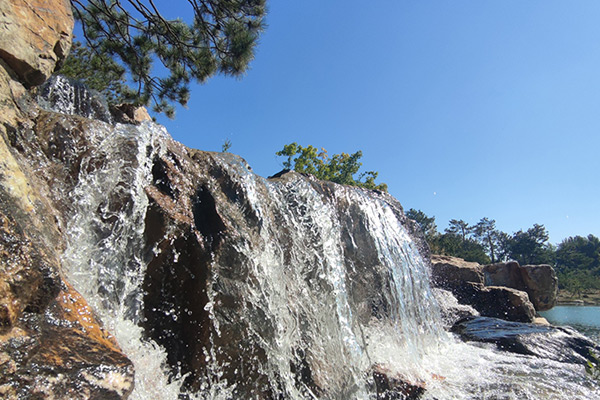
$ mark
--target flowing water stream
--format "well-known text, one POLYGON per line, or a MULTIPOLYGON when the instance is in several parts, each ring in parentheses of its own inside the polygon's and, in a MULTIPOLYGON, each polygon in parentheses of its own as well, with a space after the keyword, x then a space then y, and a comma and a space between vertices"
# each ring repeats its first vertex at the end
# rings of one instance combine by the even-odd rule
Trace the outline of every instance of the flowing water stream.
MULTIPOLYGON (((247 259, 250 278, 241 290, 245 294, 247 318, 253 342, 264 351, 266 361, 260 367, 275 395, 288 399, 334 398, 339 399, 376 399, 370 372, 372 365, 381 365, 411 381, 423 381, 427 387, 425 399, 600 399, 600 388, 586 378, 583 367, 498 351, 489 345, 464 343, 443 330, 439 308, 429 284, 429 273, 416 247, 393 207, 383 199, 372 196, 361 190, 339 187, 326 197, 305 179, 270 181, 257 176, 226 154, 218 160, 243 190, 252 210, 260 221, 260 239, 255 244, 241 238, 234 246, 247 259), (379 316, 368 317, 371 312, 361 300, 357 286, 363 272, 356 269, 362 247, 349 227, 362 231, 374 248, 378 262, 373 276, 384 281, 378 294, 382 309, 379 316), (297 372, 289 368, 299 360, 298 349, 306 349, 303 356, 313 373, 311 379, 328 391, 319 394, 311 385, 298 385, 297 372), (352 209, 359 220, 347 222, 340 219, 340 208, 352 209), (358 258, 348 258, 348 251, 355 251, 358 258)), ((164 152, 168 135, 162 127, 151 123, 134 126, 98 122, 88 134, 98 152, 88 154, 83 162, 77 188, 70 194, 75 210, 68 224, 69 243, 63 261, 67 278, 97 312, 136 367, 136 384, 132 399, 179 399, 183 378, 167 367, 165 349, 145 336, 140 324, 143 317, 142 283, 146 267, 144 256, 144 224, 148 203, 145 188, 152 183, 152 161, 164 152)), ((206 355, 209 373, 198 390, 187 395, 197 399, 238 399, 236 383, 222 378, 222 369, 211 349, 206 355)), ((214 259, 206 309, 210 313, 214 335, 219 335, 218 301, 221 260, 214 259)))

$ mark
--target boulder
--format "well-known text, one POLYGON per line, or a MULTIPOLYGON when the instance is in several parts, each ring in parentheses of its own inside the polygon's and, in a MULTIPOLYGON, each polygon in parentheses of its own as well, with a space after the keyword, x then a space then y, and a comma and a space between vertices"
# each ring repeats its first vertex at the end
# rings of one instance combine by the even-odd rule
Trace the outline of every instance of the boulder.
POLYGON ((456 257, 437 255, 431 255, 432 269, 432 282, 435 286, 452 291, 459 290, 465 282, 470 282, 480 284, 484 284, 484 277, 481 265, 474 262, 469 262, 456 257))
MULTIPOLYGON (((502 318, 515 321, 531 322, 535 315, 535 310, 528 297, 527 293, 510 288, 499 286, 485 286, 484 282, 487 277, 482 266, 474 262, 468 262, 456 257, 433 255, 431 259, 432 263, 432 282, 436 287, 450 291, 456 298, 461 305, 470 306, 483 316, 502 318)), ((447 321, 455 320, 471 312, 467 309, 459 310, 456 306, 452 306, 452 302, 447 300, 445 295, 446 300, 441 304, 447 321)))
POLYGON ((502 286, 514 288, 522 291, 525 285, 524 285, 521 274, 521 268, 518 262, 514 261, 503 263, 498 263, 486 265, 482 268, 484 276, 484 284, 487 286, 502 286))
POLYGON ((533 304, 537 311, 543 311, 551 309, 556 303, 558 292, 558 279, 555 271, 552 266, 545 264, 539 265, 524 265, 521 269, 523 281, 525 285, 525 290, 528 294, 533 304))
POLYGON ((586 364, 590 356, 590 350, 598 354, 599 348, 597 344, 569 327, 560 327, 505 321, 501 319, 482 317, 473 317, 459 322, 453 327, 453 331, 458 334, 465 340, 482 342, 495 344, 499 349, 516 353, 535 356, 541 358, 567 363, 586 364))
POLYGON ((544 311, 553 307, 556 301, 558 289, 558 281, 554 269, 549 265, 532 265, 520 266, 518 262, 512 261, 505 263, 497 263, 484 266, 483 270, 486 286, 503 286, 527 292, 532 303, 537 311, 544 311))
POLYGON ((510 321, 531 322, 534 320, 536 314, 533 306, 529 300, 527 293, 510 288, 495 286, 489 287, 474 283, 466 282, 460 291, 453 292, 460 303, 470 305, 479 312, 482 316, 500 318, 510 321))
POLYGON ((0 57, 16 74, 24 85, 29 87, 41 84, 54 72, 56 65, 62 62, 70 50, 74 23, 70 2, 66 0, 0 0, 0 57))
POLYGON ((27 312, 22 314, 18 325, 5 333, 0 341, 0 393, 7 399, 38 398, 65 398, 82 400, 91 398, 124 399, 132 392, 134 384, 133 365, 122 353, 114 338, 104 330, 83 298, 69 284, 64 284, 63 288, 42 314, 27 312))
POLYGON ((414 400, 422 397, 426 390, 425 382, 419 381, 411 381, 403 377, 402 375, 395 373, 383 365, 377 364, 372 368, 373 372, 373 377, 376 388, 377 400, 414 400))
POLYGON ((110 105, 110 112, 115 122, 122 123, 139 125, 141 123, 147 121, 153 121, 149 114, 146 108, 142 106, 138 106, 131 104, 124 103, 117 105, 110 105))
POLYGON ((70 30, 73 23, 68 2, 10 1, 0 0, 0 164, 0 392, 3 398, 12 399, 34 396, 41 398, 61 397, 68 393, 72 395, 82 381, 74 382, 71 377, 85 370, 70 367, 71 361, 81 357, 74 342, 86 339, 65 326, 72 323, 66 319, 67 313, 73 321, 77 316, 67 312, 58 296, 65 285, 60 276, 60 255, 65 243, 61 232, 61 218, 49 196, 50 188, 30 165, 35 165, 43 171, 44 164, 28 164, 22 152, 37 140, 27 138, 34 124, 22 108, 28 98, 24 85, 40 84, 52 71, 56 62, 65 55, 70 43, 62 33, 70 30), (68 14, 70 19, 54 18, 63 11, 68 14), (63 375, 70 369, 70 378, 63 375))
POLYGON ((80 155, 87 142, 79 119, 69 120, 40 110, 27 89, 44 82, 67 55, 71 44, 73 21, 70 2, 63 0, 0 0, 0 397, 8 399, 35 398, 64 398, 81 399, 96 398, 125 399, 133 389, 133 365, 121 351, 114 338, 104 330, 86 302, 62 277, 61 255, 65 247, 64 229, 70 204, 67 194, 78 179, 80 155))

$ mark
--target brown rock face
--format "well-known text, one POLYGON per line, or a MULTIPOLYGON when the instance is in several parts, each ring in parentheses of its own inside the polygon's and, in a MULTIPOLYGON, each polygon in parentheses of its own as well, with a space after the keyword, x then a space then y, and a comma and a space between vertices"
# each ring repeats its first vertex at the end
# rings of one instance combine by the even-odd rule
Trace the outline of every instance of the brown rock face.
MULTIPOLYGON (((144 327, 149 336, 167 350, 169 363, 188 375, 187 386, 196 389, 211 376, 213 365, 219 365, 218 379, 236 382, 234 397, 272 399, 285 393, 278 385, 288 384, 274 365, 276 357, 285 358, 285 369, 292 374, 297 389, 321 398, 354 398, 356 388, 346 383, 354 368, 346 360, 332 363, 330 349, 338 349, 337 323, 329 318, 338 314, 338 302, 330 295, 341 291, 328 274, 328 258, 335 258, 339 269, 335 276, 345 282, 348 303, 356 323, 367 325, 374 321, 388 321, 397 311, 394 282, 377 246, 384 240, 370 233, 373 223, 359 201, 368 198, 367 207, 385 202, 390 217, 409 225, 397 201, 385 194, 371 192, 359 197, 359 191, 290 172, 265 180, 250 173, 245 162, 235 155, 190 150, 168 139, 165 151, 153 160, 152 184, 146 188, 149 204, 145 222, 149 262, 144 281, 144 327), (339 247, 331 248, 327 239, 339 233, 339 247), (330 329, 325 336, 318 336, 319 329, 330 329)), ((380 385, 388 385, 385 398, 402 398, 404 391, 419 391, 418 387, 404 386, 393 377, 380 385)), ((422 289, 414 303, 424 304, 422 289)), ((407 289, 403 294, 409 298, 414 294, 407 289)))
POLYGON ((143 122, 152 120, 146 108, 142 106, 136 106, 132 104, 123 103, 125 104, 114 105, 116 106, 110 106, 110 112, 115 122, 138 125, 143 122))
POLYGON ((531 322, 535 316, 535 309, 527 294, 524 290, 527 286, 522 283, 521 268, 518 263, 514 262, 483 267, 476 263, 470 262, 454 257, 433 255, 432 259, 432 281, 437 287, 451 291, 460 303, 472 306, 483 316, 501 318, 513 321, 531 322), (513 284, 518 278, 522 284, 517 286, 513 284))
POLYGON ((537 311, 543 311, 551 309, 556 303, 558 291, 558 280, 554 269, 550 265, 542 264, 540 265, 528 265, 522 266, 522 276, 528 294, 537 311))
POLYGON ((521 275, 521 268, 518 262, 512 261, 505 263, 499 263, 487 265, 483 267, 483 271, 485 278, 485 284, 488 286, 502 286, 514 288, 521 290, 525 287, 521 275))
POLYGON ((67 194, 76 182, 80 166, 81 153, 87 142, 84 138, 85 120, 75 118, 69 121, 56 114, 33 109, 28 115, 17 109, 14 114, 16 119, 0 124, 0 397, 8 399, 34 398, 111 399, 126 398, 133 388, 133 368, 130 361, 123 355, 113 338, 103 329, 84 299, 61 278, 61 254, 65 247, 64 226, 70 205, 67 194))
POLYGON ((97 398, 108 399, 122 399, 127 397, 133 388, 133 368, 130 362, 121 352, 113 338, 102 328, 84 299, 66 283, 62 290, 45 311, 43 316, 37 313, 25 313, 20 317, 19 326, 0 336, 0 392, 8 399, 35 398, 56 398, 83 399, 97 398))
POLYGON ((503 286, 527 292, 532 303, 537 311, 543 311, 551 309, 555 305, 558 288, 558 281, 554 269, 549 265, 532 265, 520 266, 518 262, 514 262, 491 264, 483 267, 483 271, 485 278, 485 284, 489 286, 503 286))
POLYGON ((484 278, 481 265, 474 262, 469 262, 456 257, 437 255, 431 255, 432 269, 432 281, 437 286, 446 289, 459 288, 466 282, 470 282, 480 284, 484 284, 484 278))
POLYGON ((384 366, 380 365, 375 365, 373 368, 373 377, 375 382, 378 400, 415 400, 421 398, 426 391, 426 386, 424 382, 412 382, 399 375, 394 373, 384 366))
POLYGON ((66 0, 0 0, 0 57, 19 77, 27 87, 42 84, 53 72, 57 63, 61 62, 67 55, 70 49, 74 22, 72 16, 70 2, 66 0))

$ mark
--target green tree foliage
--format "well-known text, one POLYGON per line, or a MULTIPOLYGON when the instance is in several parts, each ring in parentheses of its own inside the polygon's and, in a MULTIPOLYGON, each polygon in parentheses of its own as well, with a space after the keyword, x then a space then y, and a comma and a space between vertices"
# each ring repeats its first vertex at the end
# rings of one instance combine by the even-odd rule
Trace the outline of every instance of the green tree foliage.
POLYGON ((501 244, 502 233, 496 229, 495 220, 491 220, 485 217, 484 217, 474 226, 473 233, 476 239, 486 250, 492 263, 495 263, 498 259, 498 249, 501 244))
POLYGON ((288 157, 283 163, 284 168, 290 170, 294 170, 298 172, 312 175, 319 179, 347 185, 362 187, 369 189, 374 189, 383 191, 387 191, 387 185, 383 183, 379 184, 374 183, 379 173, 372 171, 368 171, 358 174, 362 164, 358 161, 362 156, 362 152, 358 151, 352 154, 341 153, 330 156, 324 148, 320 150, 310 145, 306 147, 301 146, 294 142, 284 146, 282 150, 275 153, 278 156, 288 157), (357 174, 359 178, 354 178, 357 174))
POLYGON ((461 258, 467 261, 476 262, 480 264, 489 264, 490 260, 483 246, 475 240, 467 237, 463 239, 462 235, 453 233, 446 232, 446 233, 436 236, 430 244, 432 252, 443 255, 447 255, 461 258))
POLYGON ((67 58, 59 71, 60 74, 83 81, 87 87, 101 92, 105 97, 109 104, 119 104, 127 101, 131 102, 135 102, 136 93, 125 84, 125 69, 106 54, 100 54, 85 46, 78 41, 74 41, 68 58, 67 58))
POLYGON ((556 252, 556 262, 558 270, 573 270, 575 269, 588 270, 600 275, 600 239, 591 234, 586 237, 578 236, 568 238, 562 241, 559 245, 556 252))
MULTIPOLYGON (((81 79, 92 87, 108 94, 111 100, 117 102, 127 101, 140 105, 154 104, 154 110, 172 117, 174 112, 173 103, 186 104, 189 98, 189 85, 192 80, 203 82, 217 73, 238 77, 244 73, 253 57, 258 38, 264 27, 263 20, 266 13, 265 0, 187 0, 189 7, 189 23, 179 19, 166 19, 154 0, 71 0, 75 18, 81 25, 84 35, 84 44, 78 44, 60 72, 73 78, 81 79), (163 72, 159 76, 153 68, 155 64, 160 65, 157 69, 163 72)), ((170 2, 161 2, 162 7, 167 7, 170 2)))
POLYGON ((435 254, 447 255, 462 258, 468 261, 477 262, 481 264, 486 264, 490 263, 490 259, 486 254, 484 246, 477 242, 474 238, 470 237, 473 231, 469 224, 462 220, 451 220, 449 225, 444 234, 440 234, 435 223, 435 217, 430 217, 420 210, 411 209, 406 212, 406 216, 416 221, 421 227, 432 252, 435 254))
POLYGON ((586 237, 578 236, 567 238, 560 243, 556 251, 556 269, 559 280, 559 287, 568 291, 577 296, 579 296, 591 290, 600 290, 600 239, 591 234, 586 237))
POLYGON ((229 150, 232 146, 232 142, 228 139, 226 139, 223 143, 221 149, 222 152, 228 152, 229 150))
POLYGON ((459 235, 463 241, 467 241, 467 236, 473 231, 473 227, 471 227, 468 223, 464 222, 466 221, 453 219, 449 221, 449 227, 444 231, 447 233, 459 235))
POLYGON ((411 208, 404 214, 409 218, 417 222, 419 225, 428 243, 432 242, 433 239, 438 235, 437 228, 435 221, 435 217, 429 217, 422 211, 411 208))
POLYGON ((512 237, 508 238, 504 244, 505 248, 505 252, 509 258, 519 262, 521 265, 534 264, 553 264, 554 258, 554 248, 548 243, 549 237, 547 230, 543 225, 535 224, 526 231, 521 230, 513 234, 512 237))

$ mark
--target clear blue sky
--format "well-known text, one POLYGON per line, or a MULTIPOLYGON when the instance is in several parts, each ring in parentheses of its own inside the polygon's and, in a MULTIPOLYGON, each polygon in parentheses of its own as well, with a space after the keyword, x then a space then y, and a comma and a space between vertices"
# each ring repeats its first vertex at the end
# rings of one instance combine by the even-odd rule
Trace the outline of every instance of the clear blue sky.
POLYGON ((540 223, 546 225, 554 244, 571 235, 600 235, 600 134, 600 1, 499 0, 495 1, 357 0, 313 0, 291 1, 270 0, 267 28, 261 39, 252 67, 242 79, 216 77, 204 85, 193 87, 188 109, 178 108, 175 121, 159 118, 174 138, 193 148, 218 152, 226 138, 234 144, 230 151, 244 157, 258 174, 265 177, 280 171, 282 160, 273 154, 291 141, 326 148, 330 154, 363 150, 363 169, 379 171, 379 178, 406 209, 415 208, 435 217, 440 232, 453 217, 475 224, 482 216, 496 220, 498 228, 509 233, 540 223))

